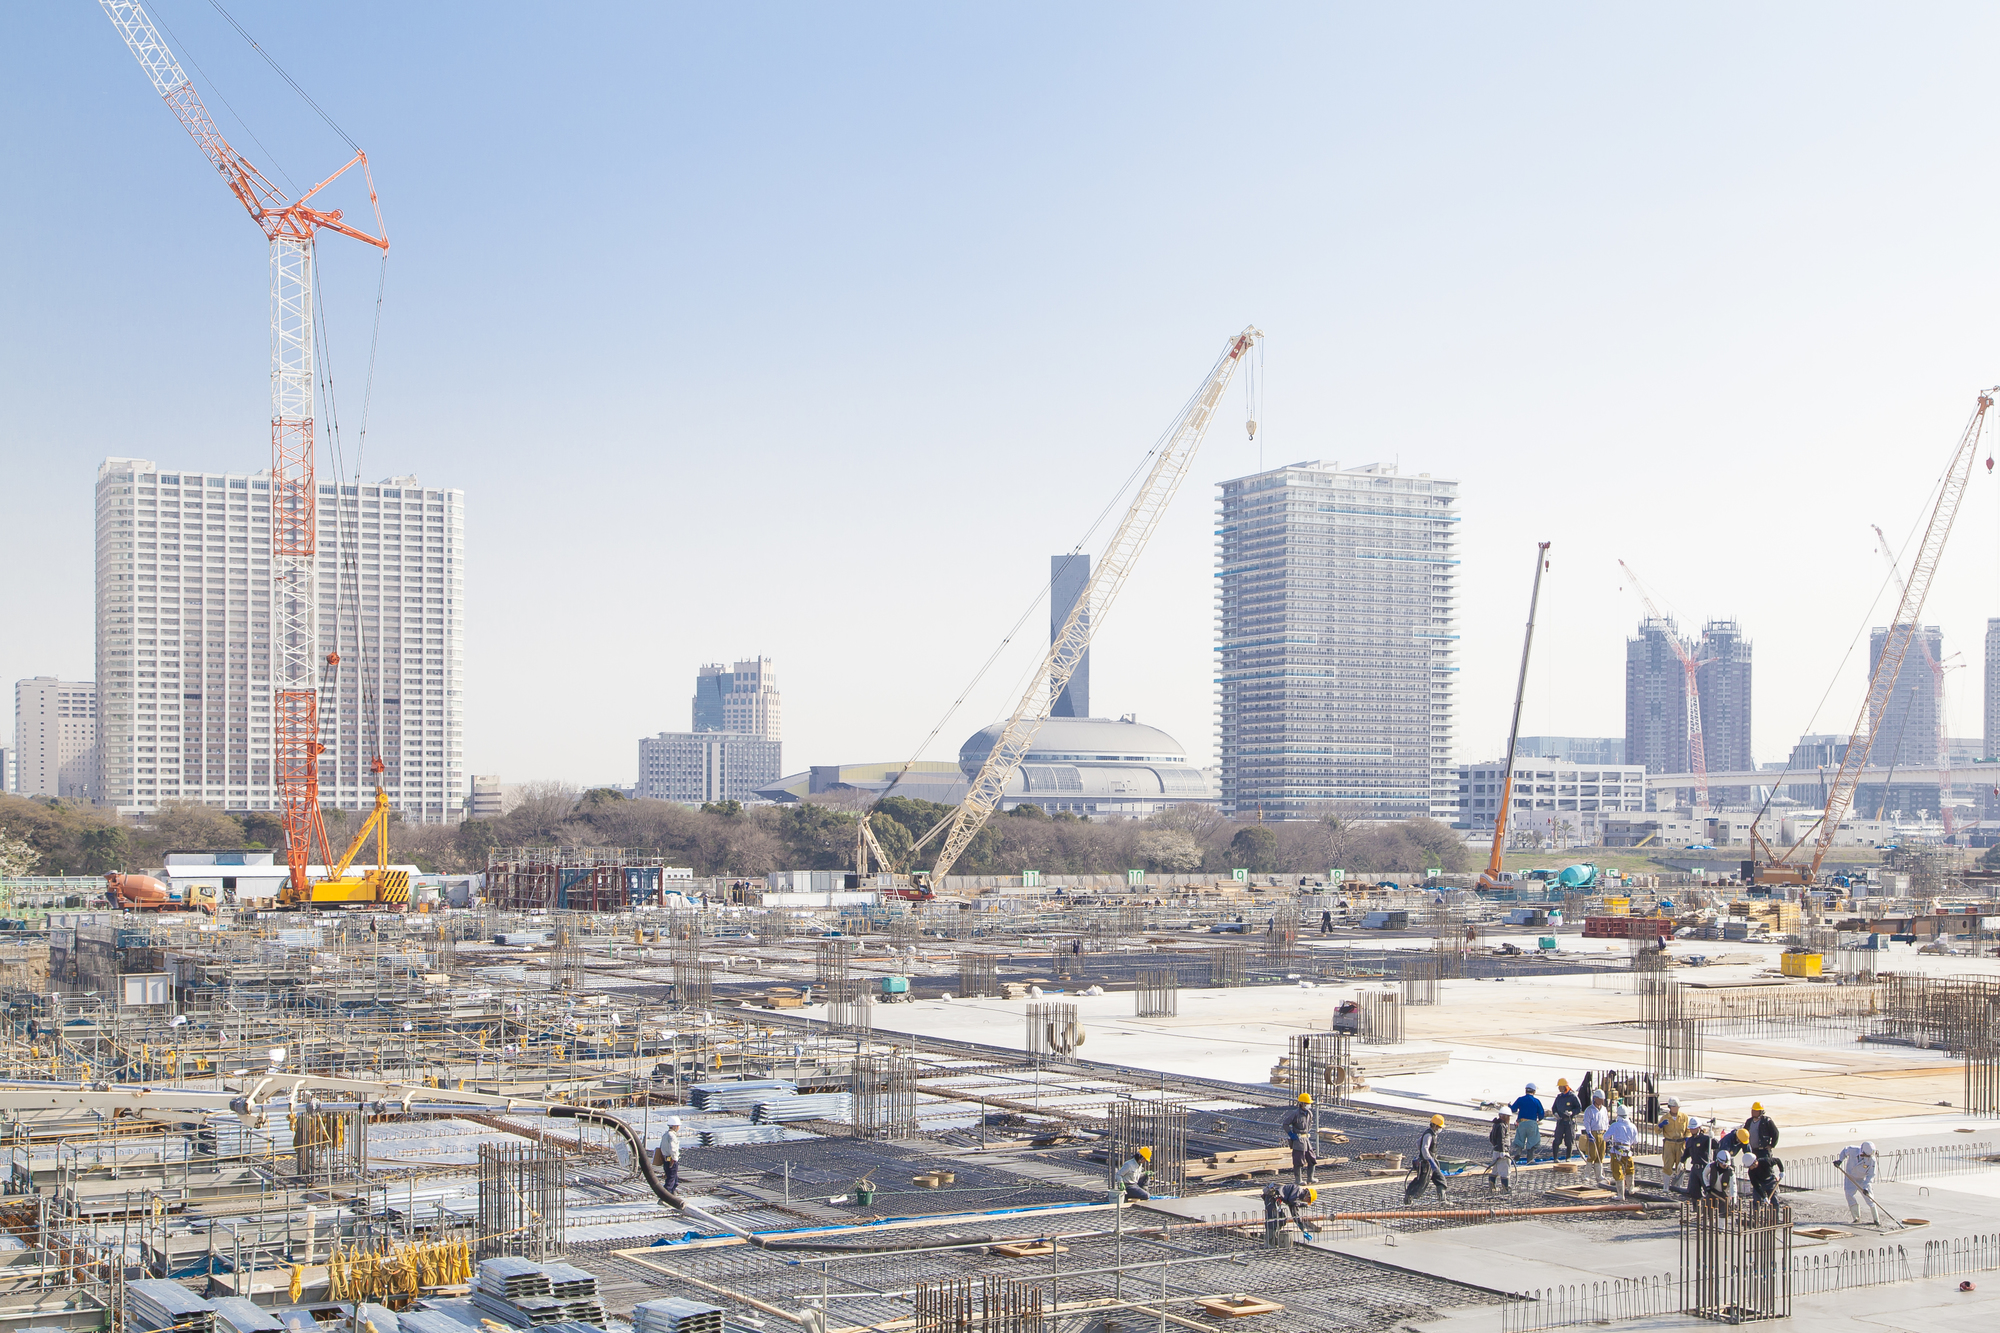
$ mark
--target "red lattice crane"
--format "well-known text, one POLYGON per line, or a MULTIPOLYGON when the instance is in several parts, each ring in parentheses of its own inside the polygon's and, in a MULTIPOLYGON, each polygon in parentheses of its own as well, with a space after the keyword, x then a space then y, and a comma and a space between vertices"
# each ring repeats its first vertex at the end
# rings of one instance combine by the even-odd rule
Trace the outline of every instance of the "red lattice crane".
POLYGON ((317 649, 315 424, 314 249, 318 232, 332 231, 387 251, 388 244, 366 155, 357 149, 345 166, 292 200, 229 144, 138 0, 99 0, 104 9, 164 101, 269 241, 271 278, 272 510, 275 786, 283 808, 292 889, 311 897, 307 868, 317 850, 322 865, 333 864, 320 812, 318 691, 320 668, 337 666, 338 654, 328 653, 323 665, 317 649), (326 187, 357 165, 363 170, 378 235, 345 224, 341 210, 322 210, 309 204, 326 187))
POLYGON ((1623 560, 1620 565, 1645 607, 1649 620, 1657 624, 1683 668, 1689 767, 1695 778, 1695 811, 1704 811, 1708 805, 1708 787, 1698 690, 1698 669, 1707 661, 1697 659, 1672 622, 1660 613, 1637 576, 1623 560))

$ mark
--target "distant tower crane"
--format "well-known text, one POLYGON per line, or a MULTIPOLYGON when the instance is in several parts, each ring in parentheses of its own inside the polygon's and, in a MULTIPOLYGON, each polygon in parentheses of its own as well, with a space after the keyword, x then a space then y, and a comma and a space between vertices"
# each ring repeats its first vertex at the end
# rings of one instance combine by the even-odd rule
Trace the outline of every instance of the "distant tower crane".
MULTIPOLYGON (((333 231, 387 251, 388 244, 366 155, 357 149, 347 164, 292 201, 228 143, 138 0, 99 0, 104 9, 164 101, 269 240, 271 299, 273 646, 276 655, 274 777, 283 808, 291 889, 311 897, 307 868, 316 849, 322 865, 333 865, 320 812, 317 764, 323 746, 319 740, 316 581, 316 504, 314 396, 315 359, 313 290, 315 240, 319 230, 333 231), (356 165, 363 170, 378 235, 344 224, 341 211, 312 208, 307 202, 356 165)), ((337 666, 338 654, 329 653, 324 665, 337 666)))
MULTIPOLYGON (((1914 639, 1933 678, 1936 727, 1936 765, 1939 782, 1939 809, 1945 840, 1949 841, 1954 832, 1953 826, 1951 756, 1947 732, 1945 709, 1945 679, 1947 671, 1956 668, 1947 661, 1939 661, 1931 650, 1929 640, 1919 625, 1897 625, 1890 627, 1889 638, 1902 636, 1914 639)), ((1871 525, 1899 592, 1899 603, 1907 591, 1893 550, 1879 525, 1871 525)), ((1888 788, 1885 783, 1884 794, 1886 804, 1888 788)))
POLYGON ((1698 670, 1707 660, 1696 660, 1690 647, 1681 637, 1676 627, 1659 612, 1637 576, 1624 561, 1619 560, 1621 567, 1645 606, 1649 619, 1658 624, 1664 637, 1682 666, 1684 674, 1685 721, 1690 769, 1695 777, 1695 819, 1702 819, 1708 804, 1708 786, 1698 690, 1698 670))

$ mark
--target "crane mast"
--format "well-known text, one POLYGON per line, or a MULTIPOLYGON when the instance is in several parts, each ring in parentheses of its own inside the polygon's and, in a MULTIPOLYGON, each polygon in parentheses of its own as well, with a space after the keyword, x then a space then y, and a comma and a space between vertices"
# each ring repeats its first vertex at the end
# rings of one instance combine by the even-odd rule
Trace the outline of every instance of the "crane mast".
POLYGON ((1044 658, 958 807, 917 841, 917 849, 943 831, 944 840, 930 874, 932 884, 939 884, 998 806, 1013 775, 1018 770, 1042 722, 1047 719, 1178 488, 1184 480, 1222 396, 1245 355, 1264 336, 1253 326, 1232 337, 1205 379, 1165 435, 1150 470, 1044 658))
POLYGON ((1538 605, 1540 584, 1548 563, 1549 542, 1541 542, 1537 546, 1536 564, 1513 709, 1497 814, 1488 868, 1478 879, 1477 888, 1497 889, 1503 886, 1502 876, 1505 844, 1511 812, 1512 775, 1538 605))
MULTIPOLYGON (((1757 876, 1761 882, 1814 882, 1853 797, 1911 638, 1892 631, 1871 676, 1868 691, 1827 798, 1826 809, 1815 831, 1809 831, 1774 860, 1783 870, 1757 876), (1810 837, 1815 842, 1809 866, 1802 868, 1785 865, 1810 837)), ((1971 474, 1979 440, 1997 388, 1980 392, 1945 472, 1909 577, 1902 581, 1902 593, 1891 626, 1917 624, 1971 474)))
POLYGON ((1707 810, 1709 796, 1698 688, 1698 669, 1706 662, 1697 660, 1670 620, 1660 614, 1640 580, 1625 562, 1620 559, 1619 563, 1644 605, 1649 618, 1661 626, 1663 634, 1683 668, 1684 678, 1683 695, 1690 770, 1695 776, 1695 794, 1694 808, 1698 812, 1707 810))
MULTIPOLYGON (((286 824, 288 865, 293 890, 310 895, 307 868, 316 849, 323 865, 331 862, 318 796, 320 654, 317 650, 315 424, 314 262, 316 233, 327 229, 388 251, 388 243, 366 154, 359 151, 341 168, 293 201, 229 144, 138 0, 99 0, 102 7, 159 94, 267 238, 270 250, 272 512, 274 693, 274 779, 286 824), (342 211, 313 208, 307 202, 356 165, 362 168, 379 235, 345 224, 342 211)), ((326 667, 337 665, 337 654, 328 654, 326 667)))

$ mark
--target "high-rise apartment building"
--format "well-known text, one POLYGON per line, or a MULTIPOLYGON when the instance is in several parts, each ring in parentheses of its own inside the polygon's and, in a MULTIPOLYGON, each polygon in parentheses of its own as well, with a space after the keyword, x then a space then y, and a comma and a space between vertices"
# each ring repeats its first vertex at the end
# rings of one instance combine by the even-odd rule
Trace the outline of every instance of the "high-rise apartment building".
POLYGON ((725 731, 752 735, 774 743, 781 740, 780 696, 776 684, 773 660, 766 656, 734 662, 732 670, 720 664, 704 665, 699 669, 692 711, 693 732, 725 731))
POLYGON ((97 689, 95 683, 62 681, 53 677, 36 677, 16 682, 14 785, 2 789, 22 794, 96 801, 98 764, 97 689))
POLYGON ((1687 734, 1684 669, 1670 639, 1679 635, 1670 618, 1665 621, 1649 618, 1641 622, 1637 635, 1627 640, 1625 695, 1625 763, 1642 766, 1647 773, 1686 772, 1691 770, 1687 734))
MULTIPOLYGON (((97 631, 100 803, 143 815, 163 801, 191 800, 231 810, 276 810, 280 804, 273 785, 270 483, 268 473, 178 472, 141 460, 113 458, 101 465, 97 482, 97 631)), ((461 490, 425 488, 412 476, 369 485, 318 485, 318 649, 341 659, 326 675, 320 698, 322 805, 360 810, 373 802, 372 758, 383 760, 382 784, 393 807, 409 822, 454 822, 463 812, 464 586, 464 498, 461 490)))
POLYGON ((1517 758, 1545 758, 1566 760, 1589 765, 1623 765, 1625 747, 1623 737, 1521 736, 1517 742, 1517 758))
POLYGON ((755 799, 755 790, 780 776, 780 743, 739 732, 708 731, 687 733, 666 733, 639 739, 637 798, 696 804, 729 800, 746 801, 755 799))
MULTIPOLYGON (((1705 625, 1695 653, 1705 767, 1710 772, 1746 772, 1755 768, 1752 753, 1752 646, 1733 619, 1710 619, 1705 625)), ((1711 806, 1748 805, 1753 798, 1750 786, 1710 788, 1711 806)))
POLYGON ((1940 705, 1934 672, 1929 663, 1944 661, 1941 631, 1937 626, 1896 625, 1893 629, 1879 626, 1871 630, 1870 669, 1871 680, 1893 638, 1901 640, 1902 660, 1879 718, 1873 720, 1873 742, 1868 755, 1871 766, 1930 767, 1936 763, 1940 705))
MULTIPOLYGON (((1078 601, 1083 597, 1090 579, 1090 556, 1080 551, 1051 557, 1050 610, 1050 640, 1053 644, 1078 601)), ((1051 713, 1052 717, 1085 718, 1090 717, 1090 655, 1086 647, 1066 685, 1056 698, 1051 713)), ((1089 614, 1087 608, 1083 614, 1083 625, 1088 628, 1089 614)))
POLYGON ((1332 802, 1378 817, 1456 814, 1452 737, 1455 668, 1457 483, 1421 474, 1408 478, 1387 464, 1345 468, 1336 463, 1303 462, 1220 483, 1218 554, 1219 736, 1224 810, 1239 817, 1299 819, 1332 802))

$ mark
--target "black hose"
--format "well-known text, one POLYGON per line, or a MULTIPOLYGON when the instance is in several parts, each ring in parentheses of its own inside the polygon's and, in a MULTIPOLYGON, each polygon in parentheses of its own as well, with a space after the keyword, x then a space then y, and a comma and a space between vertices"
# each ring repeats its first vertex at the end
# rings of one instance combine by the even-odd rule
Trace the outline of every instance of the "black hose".
POLYGON ((589 1108, 562 1106, 549 1108, 548 1114, 553 1118, 569 1118, 600 1125, 613 1129, 625 1138, 648 1185, 659 1199, 677 1211, 685 1209, 685 1201, 665 1188, 656 1175, 645 1147, 633 1129, 621 1118, 589 1108))

